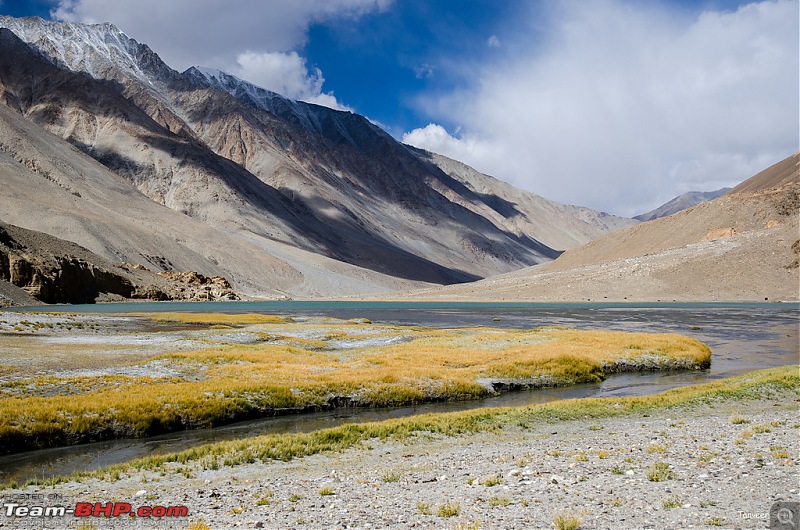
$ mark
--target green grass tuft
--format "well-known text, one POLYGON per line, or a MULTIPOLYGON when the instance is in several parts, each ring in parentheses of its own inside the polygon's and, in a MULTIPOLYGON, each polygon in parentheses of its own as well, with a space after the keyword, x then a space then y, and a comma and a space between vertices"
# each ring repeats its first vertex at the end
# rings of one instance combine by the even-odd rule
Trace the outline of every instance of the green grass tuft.
POLYGON ((554 517, 554 528, 557 530, 578 530, 583 522, 580 518, 574 515, 570 514, 559 514, 554 517))
POLYGON ((672 479, 674 478, 674 473, 670 467, 670 465, 664 462, 657 462, 650 467, 646 474, 649 480, 655 482, 659 482, 672 479))
POLYGON ((439 506, 437 510, 437 516, 445 518, 457 516, 461 513, 461 507, 459 503, 448 502, 444 504, 439 506))
POLYGON ((672 496, 662 501, 662 506, 666 509, 672 509, 681 507, 682 503, 680 497, 677 495, 672 495, 672 496))

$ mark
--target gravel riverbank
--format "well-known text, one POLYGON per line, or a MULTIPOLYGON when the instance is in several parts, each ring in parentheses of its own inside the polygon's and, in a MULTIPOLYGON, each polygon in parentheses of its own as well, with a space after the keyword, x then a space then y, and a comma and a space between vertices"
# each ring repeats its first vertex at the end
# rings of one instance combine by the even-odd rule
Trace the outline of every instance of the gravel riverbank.
POLYGON ((126 502, 134 505, 187 506, 188 518, 59 518, 57 524, 0 516, 0 528, 459 528, 506 529, 553 528, 557 516, 576 517, 584 528, 768 528, 768 510, 777 501, 800 501, 798 481, 800 446, 797 394, 789 393, 751 401, 716 401, 714 405, 675 408, 646 415, 510 426, 496 432, 460 436, 422 435, 405 442, 376 441, 338 453, 325 453, 285 462, 254 463, 210 470, 191 462, 171 473, 143 472, 115 481, 94 480, 0 492, 5 504, 16 495, 53 495, 67 506, 80 502, 126 502))

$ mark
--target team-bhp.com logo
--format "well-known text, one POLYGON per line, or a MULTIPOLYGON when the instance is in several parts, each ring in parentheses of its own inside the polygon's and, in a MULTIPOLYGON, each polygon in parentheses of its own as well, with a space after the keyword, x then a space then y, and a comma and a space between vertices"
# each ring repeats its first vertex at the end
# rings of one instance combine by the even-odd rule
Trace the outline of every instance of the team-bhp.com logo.
POLYGON ((24 518, 29 517, 62 517, 66 516, 83 517, 121 517, 126 516, 144 518, 176 518, 188 516, 188 508, 184 506, 141 506, 134 508, 130 503, 122 502, 94 503, 82 502, 76 503, 74 507, 58 506, 26 505, 13 502, 7 502, 2 505, 4 516, 24 518))
POLYGON ((84 502, 75 504, 74 513, 74 517, 118 517, 126 515, 145 518, 182 517, 188 517, 188 508, 185 506, 140 506, 134 511, 132 505, 124 502, 116 503, 89 503, 84 502))

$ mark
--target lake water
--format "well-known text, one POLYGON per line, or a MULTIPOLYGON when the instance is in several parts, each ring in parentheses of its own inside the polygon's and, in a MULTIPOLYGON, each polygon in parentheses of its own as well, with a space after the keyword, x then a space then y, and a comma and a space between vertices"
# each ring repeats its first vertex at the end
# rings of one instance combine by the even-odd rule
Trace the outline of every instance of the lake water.
POLYGON ((98 313, 177 311, 326 316, 345 319, 368 318, 374 322, 442 327, 490 326, 512 328, 530 328, 549 325, 568 326, 577 329, 601 329, 625 331, 680 333, 705 342, 712 350, 712 368, 698 372, 629 374, 615 375, 598 384, 518 392, 472 402, 440 403, 388 409, 340 409, 326 412, 261 419, 212 429, 179 432, 146 439, 117 440, 73 447, 48 449, 0 457, 0 482, 39 478, 91 469, 148 455, 181 450, 198 444, 268 433, 306 432, 350 422, 375 421, 429 412, 445 412, 483 407, 518 406, 569 398, 643 395, 677 387, 745 373, 756 369, 800 363, 800 304, 523 304, 282 301, 278 302, 135 303, 47 307, 47 311, 98 313))

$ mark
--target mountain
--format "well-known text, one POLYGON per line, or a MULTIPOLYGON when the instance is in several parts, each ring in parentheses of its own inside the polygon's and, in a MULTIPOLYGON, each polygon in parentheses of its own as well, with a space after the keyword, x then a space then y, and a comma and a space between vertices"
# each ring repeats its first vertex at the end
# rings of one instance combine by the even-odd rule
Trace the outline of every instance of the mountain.
POLYGON ((393 298, 421 300, 560 301, 772 301, 800 299, 800 151, 747 180, 726 194, 669 216, 645 222, 595 239, 583 246, 567 251, 554 261, 465 285, 398 293, 393 298))
POLYGON ((108 260, 138 263, 154 270, 190 270, 227 277, 238 291, 251 296, 329 296, 380 291, 429 283, 443 284, 465 282, 551 260, 564 251, 632 221, 580 208, 558 204, 507 186, 460 164, 401 144, 360 115, 287 99, 222 72, 196 67, 180 73, 171 69, 148 46, 136 42, 111 24, 85 25, 0 16, 0 119, 35 140, 19 146, 10 132, 0 150, 36 176, 24 175, 32 188, 20 191, 20 175, 3 176, 4 187, 26 196, 32 207, 22 208, 5 192, 1 198, 3 221, 78 243, 108 260))
POLYGON ((771 166, 733 188, 729 193, 734 194, 749 192, 759 192, 776 188, 781 188, 785 186, 791 186, 800 180, 800 155, 795 154, 771 166))
MULTIPOLYGON (((481 173, 466 164, 441 155, 410 147, 421 158, 429 161, 481 198, 491 209, 486 215, 504 223, 506 227, 516 234, 536 234, 536 238, 552 248, 563 249, 575 248, 603 233, 611 232, 636 224, 634 220, 620 217, 578 206, 561 204, 521 190, 495 178, 481 173), (526 212, 523 215, 515 215, 516 211, 526 212)), ((448 194, 451 200, 458 201, 459 197, 454 194, 448 194)), ((473 204, 461 201, 466 208, 474 208, 473 204)))
POLYGON ((671 200, 657 208, 646 213, 635 216, 632 218, 639 221, 647 221, 667 216, 696 205, 716 198, 728 192, 732 188, 723 188, 715 191, 707 192, 691 191, 683 194, 671 200))

